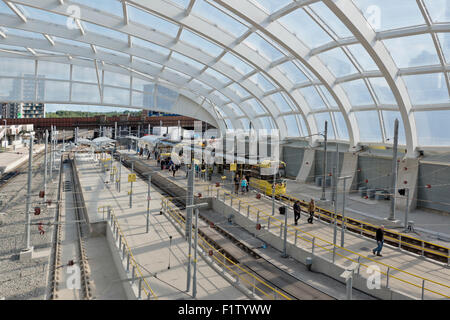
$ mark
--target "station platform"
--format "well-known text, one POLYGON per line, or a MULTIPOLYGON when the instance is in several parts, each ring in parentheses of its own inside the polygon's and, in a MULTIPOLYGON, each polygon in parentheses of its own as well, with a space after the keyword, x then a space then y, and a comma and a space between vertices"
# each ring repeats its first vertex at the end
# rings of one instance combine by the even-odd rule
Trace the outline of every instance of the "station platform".
MULTIPOLYGON (((28 160, 29 151, 27 147, 21 147, 14 150, 9 150, 0 153, 0 173, 7 173, 14 170, 26 161, 28 160)), ((33 145, 33 153, 35 154, 40 152, 45 149, 45 145, 41 145, 37 144, 38 145, 33 145)))
MULTIPOLYGON (((157 212, 150 214, 149 225, 149 233, 146 232, 147 197, 148 187, 147 183, 139 179, 133 183, 133 204, 131 209, 128 192, 131 186, 127 181, 130 170, 122 165, 121 172, 121 192, 116 192, 115 183, 109 183, 109 172, 102 172, 98 163, 88 154, 78 154, 76 161, 80 183, 82 187, 84 199, 91 224, 102 221, 106 218, 106 206, 111 206, 121 231, 144 278, 155 294, 150 299, 193 299, 191 292, 186 292, 188 252, 188 244, 169 219, 157 212)), ((199 257, 197 265, 197 294, 196 299, 227 300, 234 300, 249 299, 245 295, 199 257)), ((162 195, 152 187, 151 191, 150 210, 160 211, 162 195)), ((114 160, 114 165, 118 168, 118 162, 114 160)), ((116 280, 126 282, 124 278, 116 280)))
MULTIPOLYGON (((390 201, 365 199, 358 195, 358 193, 350 193, 346 198, 345 215, 366 222, 381 225, 389 226, 393 229, 403 229, 405 214, 404 210, 396 209, 395 219, 400 221, 397 223, 393 223, 385 219, 389 216, 390 208, 390 201)), ((432 241, 446 246, 450 246, 450 214, 433 212, 433 211, 417 208, 410 211, 408 215, 408 220, 415 223, 415 232, 414 236, 428 241, 432 241)), ((322 194, 322 188, 311 184, 305 184, 291 180, 287 180, 287 194, 303 200, 308 201, 312 198, 316 199, 320 199, 322 194)), ((322 207, 329 210, 334 211, 334 207, 330 201, 321 201, 319 200, 315 202, 322 207)), ((342 194, 339 194, 337 203, 338 211, 342 212, 342 194)), ((332 199, 331 188, 326 188, 326 199, 332 199)))
MULTIPOLYGON (((447 264, 438 262, 385 244, 382 253, 384 257, 376 257, 371 251, 377 246, 374 240, 349 232, 344 233, 344 246, 340 248, 341 238, 341 229, 338 228, 334 263, 346 267, 350 266, 354 262, 360 262, 359 274, 367 279, 370 275, 368 269, 378 268, 381 276, 381 283, 399 292, 408 297, 416 299, 450 299, 450 270, 447 264)), ((219 191, 219 199, 223 199, 225 193, 225 203, 237 210, 243 215, 249 217, 256 224, 261 224, 261 229, 282 236, 281 226, 284 222, 284 216, 278 215, 278 209, 272 217, 272 200, 264 196, 260 199, 256 199, 256 192, 250 192, 246 194, 232 195, 230 191, 232 186, 231 181, 222 181, 215 175, 211 181, 206 181, 196 178, 194 194, 202 193, 203 197, 216 197, 219 191), (214 183, 221 182, 221 186, 217 188, 214 183)), ((298 225, 294 225, 293 216, 291 212, 288 216, 288 241, 307 250, 311 251, 314 245, 314 256, 319 256, 329 261, 333 260, 333 225, 320 221, 316 221, 312 224, 307 223, 305 214, 303 213, 298 225)), ((167 170, 161 171, 155 160, 143 160, 156 171, 176 183, 185 188, 187 181, 185 172, 181 169, 174 178, 167 170)))

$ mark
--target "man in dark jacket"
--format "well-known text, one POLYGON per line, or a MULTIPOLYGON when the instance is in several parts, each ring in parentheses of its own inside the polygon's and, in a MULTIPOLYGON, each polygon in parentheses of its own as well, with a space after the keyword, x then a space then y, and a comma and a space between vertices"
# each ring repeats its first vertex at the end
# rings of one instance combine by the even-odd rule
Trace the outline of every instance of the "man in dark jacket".
POLYGON ((294 204, 293 208, 294 212, 294 215, 295 225, 298 225, 298 220, 300 219, 301 209, 300 205, 300 201, 297 200, 294 204))
POLYGON ((381 252, 383 246, 384 240, 384 226, 382 225, 381 227, 377 229, 376 234, 377 248, 373 249, 373 254, 378 253, 375 255, 382 257, 381 252))

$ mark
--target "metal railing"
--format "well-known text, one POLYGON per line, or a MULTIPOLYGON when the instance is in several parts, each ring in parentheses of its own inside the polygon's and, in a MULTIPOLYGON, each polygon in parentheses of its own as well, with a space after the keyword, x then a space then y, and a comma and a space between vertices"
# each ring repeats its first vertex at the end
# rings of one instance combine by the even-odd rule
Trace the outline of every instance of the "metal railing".
MULTIPOLYGON (((112 230, 113 237, 118 244, 119 254, 123 262, 126 258, 126 271, 129 272, 131 267, 131 276, 132 274, 131 282, 132 286, 137 280, 138 290, 138 299, 142 299, 142 293, 150 300, 153 296, 153 299, 159 299, 147 281, 142 272, 126 240, 126 238, 120 227, 113 208, 109 207, 107 219, 106 221, 110 224, 111 232, 112 230)), ((99 207, 98 210, 103 209, 103 212, 105 207, 99 207)))
MULTIPOLYGON (((198 245, 203 251, 203 253, 209 255, 222 270, 223 274, 227 270, 230 275, 235 279, 236 283, 243 283, 250 289, 253 295, 257 293, 267 299, 275 300, 277 299, 292 300, 291 298, 274 288, 262 279, 256 276, 244 268, 227 257, 210 243, 206 238, 199 234, 198 237, 199 240, 198 245)), ((167 213, 177 223, 184 229, 185 222, 184 217, 179 209, 174 204, 170 202, 170 198, 163 198, 161 201, 163 211, 167 213)))
MULTIPOLYGON (((401 233, 391 230, 385 230, 385 236, 386 242, 399 248, 405 250, 409 248, 419 251, 421 256, 425 256, 425 253, 429 253, 429 258, 446 263, 450 266, 450 248, 440 245, 422 240, 409 235, 402 235, 401 233), (413 241, 421 244, 417 245, 411 242, 413 241), (436 259, 437 255, 440 259, 436 259), (406 239, 410 242, 404 240, 406 239)), ((344 227, 349 230, 364 236, 370 235, 375 236, 378 226, 349 217, 345 217, 344 227)), ((316 206, 315 215, 321 220, 332 223, 336 217, 342 227, 342 215, 320 207, 316 206)), ((281 202, 291 204, 296 201, 300 201, 302 209, 308 208, 309 203, 305 201, 289 195, 288 195, 274 197, 281 202)), ((253 188, 259 191, 264 192, 264 190, 253 188)))
MULTIPOLYGON (((331 256, 330 262, 335 263, 334 255, 336 255, 348 261, 359 263, 361 267, 370 268, 369 263, 383 267, 385 271, 380 270, 380 274, 386 275, 386 283, 388 287, 392 287, 393 283, 392 279, 398 280, 398 284, 406 285, 421 289, 421 299, 425 299, 425 293, 431 293, 441 298, 450 299, 450 286, 428 278, 423 277, 362 255, 349 249, 336 245, 329 241, 305 231, 296 226, 288 226, 287 231, 289 235, 294 236, 294 243, 297 247, 300 240, 311 245, 310 251, 316 256, 321 248, 325 254, 329 253, 331 256), (362 263, 365 259, 368 263, 362 263), (403 278, 399 278, 400 274, 403 278)), ((256 220, 256 224, 260 224, 262 229, 265 227, 268 231, 280 228, 279 236, 281 237, 284 226, 284 220, 281 220, 262 210, 257 208, 248 202, 237 197, 231 192, 222 189, 222 198, 221 193, 217 187, 217 198, 225 203, 228 197, 232 205, 233 199, 238 200, 234 202, 242 209, 243 205, 247 206, 246 213, 247 217, 256 220)))

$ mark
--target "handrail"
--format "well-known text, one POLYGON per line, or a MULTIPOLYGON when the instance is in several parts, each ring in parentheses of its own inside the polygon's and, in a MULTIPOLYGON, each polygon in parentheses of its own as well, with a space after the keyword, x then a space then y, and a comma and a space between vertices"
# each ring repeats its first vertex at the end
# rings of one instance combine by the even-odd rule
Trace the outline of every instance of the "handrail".
MULTIPOLYGON (((319 237, 313 235, 298 228, 291 226, 287 228, 293 228, 311 237, 324 242, 329 245, 334 246, 338 249, 348 252, 357 256, 361 259, 366 259, 374 263, 399 272, 430 283, 447 288, 450 288, 450 286, 409 272, 398 268, 370 258, 362 255, 346 248, 341 247, 319 237)), ((255 210, 264 216, 269 217, 267 218, 279 223, 280 227, 284 222, 271 215, 267 214, 265 211, 258 209, 250 203, 235 196, 232 191, 229 191, 221 186, 215 188, 220 188, 224 194, 239 200, 243 203, 248 205, 253 210, 248 210, 252 215, 256 215, 255 210)), ((426 291, 434 293, 445 298, 450 298, 448 295, 423 287, 423 291, 426 291)), ((414 286, 420 288, 421 287, 404 279, 389 275, 389 277, 414 286)), ((316 246, 329 252, 333 252, 333 249, 329 249, 315 243, 316 246)), ((335 254, 351 261, 356 262, 353 259, 335 252, 335 254)), ((313 242, 300 236, 296 236, 309 242, 313 242)), ((318 209, 334 214, 332 212, 321 208, 318 209)), ((373 226, 370 224, 362 222, 360 223, 373 226)), ((315 212, 320 215, 324 214, 320 212, 315 212)), ((357 226, 349 224, 352 228, 357 226)), ((384 271, 379 273, 387 275, 384 271)), ((306 201, 299 200, 302 204, 306 201)), ((370 232, 370 230, 364 229, 365 231, 370 232)), ((369 267, 364 264, 360 264, 366 267, 369 267)), ((407 245, 412 245, 409 243, 404 243, 407 245)), ((395 239, 397 243, 400 240, 395 239)), ((297 199, 293 197, 290 199, 297 199)), ((262 220, 262 217, 258 218, 262 220)))
MULTIPOLYGON (((117 229, 118 233, 121 235, 124 244, 130 257, 130 264, 134 266, 136 269, 141 278, 145 285, 143 289, 147 297, 149 297, 150 293, 156 299, 158 299, 157 295, 156 295, 151 287, 146 280, 142 273, 138 263, 137 263, 131 250, 126 240, 126 238, 124 234, 121 229, 115 214, 114 212, 114 208, 111 207, 111 217, 110 215, 111 223, 111 228, 113 228, 113 222, 117 229), (148 292, 146 289, 147 286, 148 292)), ((99 209, 101 208, 103 207, 99 207, 99 209)))
MULTIPOLYGON (((255 290, 257 290, 267 297, 272 298, 271 296, 257 286, 256 282, 268 288, 273 292, 277 294, 287 300, 293 300, 281 292, 274 288, 258 277, 243 268, 238 264, 234 262, 209 243, 203 236, 199 234, 198 236, 200 240, 204 243, 199 245, 204 251, 211 250, 214 252, 213 257, 219 264, 226 268, 240 279, 251 286, 255 290), (228 261, 228 264, 240 270, 253 279, 255 283, 251 283, 243 277, 238 273, 230 268, 224 261, 228 261), (223 259, 219 259, 220 256, 223 259)), ((177 217, 176 213, 181 214, 180 210, 170 203, 168 197, 163 197, 162 201, 163 207, 167 208, 167 212, 172 216, 177 223, 181 225, 185 223, 182 219, 177 217)))
MULTIPOLYGON (((298 231, 311 237, 324 242, 329 245, 334 246, 339 249, 346 251, 359 257, 384 266, 386 267, 425 281, 431 283, 450 289, 450 286, 415 274, 409 272, 398 268, 370 258, 338 245, 335 245, 331 242, 323 239, 317 236, 312 235, 308 232, 304 231, 297 227, 292 226, 288 226, 288 230, 290 228, 298 231)), ((260 209, 258 209, 254 206, 246 201, 239 198, 234 195, 230 192, 224 189, 224 193, 229 196, 239 200, 243 203, 248 205, 252 210, 249 210, 249 213, 255 214, 254 210, 265 216, 274 221, 278 222, 280 226, 284 224, 284 222, 260 209)), ((431 292, 446 298, 450 298, 450 296, 444 294, 439 292, 436 292, 430 289, 424 288, 424 290, 431 292)), ((418 286, 406 280, 395 277, 391 275, 389 277, 397 279, 400 281, 416 286, 418 286)), ((316 242, 315 245, 316 246, 330 252, 334 250, 326 248, 322 246, 316 242)), ((352 259, 347 257, 340 254, 336 252, 336 254, 348 260, 355 261, 352 259)), ((313 242, 300 236, 296 236, 309 242, 313 242)), ((368 267, 362 263, 361 265, 368 267)), ((383 274, 387 274, 382 272, 381 272, 383 274)), ((417 287, 421 288, 420 286, 417 287)))
MULTIPOLYGON (((291 203, 296 201, 300 201, 303 207, 308 207, 308 202, 297 198, 290 195, 286 195, 287 199, 279 195, 279 200, 283 202, 287 201, 291 203)), ((331 217, 335 215, 341 218, 342 222, 342 214, 331 212, 333 211, 316 206, 316 211, 315 213, 322 217, 322 216, 326 216, 321 211, 329 213, 331 217)), ((399 240, 402 234, 395 231, 389 229, 389 232, 399 237, 399 239, 388 237, 387 238, 394 240, 398 243, 403 244, 406 246, 414 246, 414 244, 400 240, 399 240)), ((409 235, 407 237, 414 240, 425 243, 431 246, 440 247, 450 252, 450 248, 423 240, 409 235)), ((443 257, 449 259, 450 255, 446 255, 438 251, 433 250, 428 248, 424 248, 420 247, 420 249, 443 257)), ((378 228, 379 227, 367 222, 365 222, 351 217, 351 220, 360 224, 370 226, 374 228, 378 228)), ((356 225, 350 224, 345 220, 345 226, 350 225, 353 227, 369 232, 374 232, 371 230, 359 227, 356 225)), ((260 191, 264 191, 264 190, 254 187, 260 191)))

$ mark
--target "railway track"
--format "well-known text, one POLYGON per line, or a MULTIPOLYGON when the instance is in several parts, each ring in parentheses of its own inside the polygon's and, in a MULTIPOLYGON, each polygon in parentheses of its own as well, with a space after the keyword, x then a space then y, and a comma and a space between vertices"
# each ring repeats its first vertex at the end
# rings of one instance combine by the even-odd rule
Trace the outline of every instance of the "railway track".
MULTIPOLYGON (((208 243, 234 263, 239 265, 242 269, 236 269, 242 278, 249 277, 248 274, 252 273, 291 299, 306 300, 318 299, 323 300, 333 300, 334 298, 319 290, 312 287, 288 274, 261 257, 257 252, 225 230, 204 215, 201 210, 199 216, 204 226, 199 228, 199 235, 205 239, 208 243)), ((175 191, 161 180, 166 178, 156 179, 152 174, 152 184, 159 188, 164 196, 171 198, 171 202, 179 209, 175 212, 184 223, 186 219, 183 211, 186 205, 185 200, 185 190, 182 195, 179 190, 175 191)), ((152 170, 145 164, 139 161, 134 161, 134 171, 143 181, 147 181, 147 174, 152 170)), ((126 167, 131 167, 128 157, 122 157, 123 162, 126 167)))
MULTIPOLYGON (((2 174, 0 178, 0 191, 13 181, 15 180, 13 179, 17 177, 21 174, 27 173, 28 163, 28 161, 24 161, 24 163, 23 163, 13 171, 6 173, 2 174)), ((34 163, 37 159, 38 160, 44 156, 44 152, 43 151, 38 153, 33 156, 33 161, 34 163)))
POLYGON ((88 260, 85 248, 84 238, 88 233, 83 211, 84 205, 84 201, 80 195, 81 191, 75 176, 77 174, 73 165, 73 160, 67 155, 62 155, 58 194, 58 204, 57 213, 55 219, 54 244, 52 260, 52 267, 50 295, 49 299, 69 299, 88 300, 92 299, 91 289, 89 275, 90 273, 88 260), (68 288, 68 277, 61 272, 67 267, 78 268, 80 277, 79 281, 80 287, 68 288), (66 201, 65 214, 61 211, 62 191, 66 194, 65 201, 66 201), (66 280, 65 284, 62 280, 66 280))

